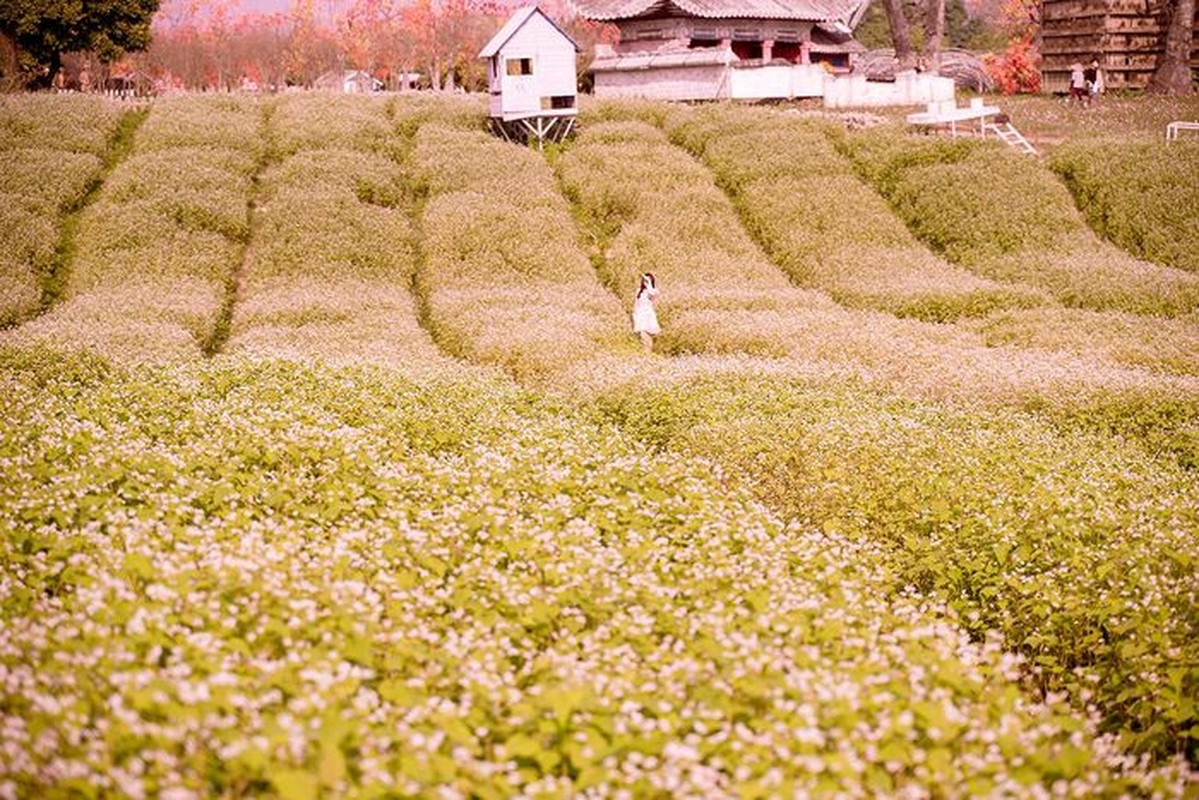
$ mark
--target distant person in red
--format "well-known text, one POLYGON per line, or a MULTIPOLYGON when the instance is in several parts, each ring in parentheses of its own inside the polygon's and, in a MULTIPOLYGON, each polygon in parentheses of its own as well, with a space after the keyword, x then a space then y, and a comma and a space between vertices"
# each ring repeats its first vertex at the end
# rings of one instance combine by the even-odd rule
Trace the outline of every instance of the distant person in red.
POLYGON ((653 344, 653 337, 660 333, 660 327, 658 322, 654 305, 658 292, 654 275, 647 272, 642 275, 640 283, 633 306, 632 316, 634 332, 638 334, 646 352, 652 352, 653 344))

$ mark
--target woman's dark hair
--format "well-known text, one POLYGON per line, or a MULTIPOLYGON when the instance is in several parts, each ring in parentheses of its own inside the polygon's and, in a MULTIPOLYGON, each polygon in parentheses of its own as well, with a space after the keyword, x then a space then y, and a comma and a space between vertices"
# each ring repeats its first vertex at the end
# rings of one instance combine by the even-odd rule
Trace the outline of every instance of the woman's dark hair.
POLYGON ((642 274, 637 296, 639 297, 648 287, 652 288, 656 288, 656 279, 653 273, 647 272, 642 274))

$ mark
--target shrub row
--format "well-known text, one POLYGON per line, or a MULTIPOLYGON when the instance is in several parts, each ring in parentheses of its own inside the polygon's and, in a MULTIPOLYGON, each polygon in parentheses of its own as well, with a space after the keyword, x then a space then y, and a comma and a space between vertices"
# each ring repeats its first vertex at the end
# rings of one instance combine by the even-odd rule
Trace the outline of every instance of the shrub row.
POLYGON ((1137 256, 1164 265, 1199 273, 1199 182, 1193 177, 1199 173, 1199 147, 1191 141, 1175 143, 1084 142, 1068 144, 1054 150, 1051 167, 1062 177, 1091 227, 1097 232, 1137 256))
POLYGON ((212 335, 228 295, 228 283, 240 263, 248 238, 251 183, 265 156, 262 109, 255 100, 218 97, 158 101, 134 137, 134 152, 111 173, 96 200, 81 215, 63 304, 14 333, 19 341, 40 340, 65 346, 89 348, 121 360, 192 358, 212 335))
POLYGON ((1044 292, 1019 284, 1005 284, 983 278, 936 257, 917 241, 873 188, 864 183, 829 141, 822 124, 805 121, 786 113, 763 113, 717 107, 688 116, 674 115, 667 128, 672 138, 702 159, 736 203, 747 229, 795 282, 827 291, 839 303, 938 322, 983 315, 996 308, 1014 308, 1044 305, 1052 301, 1044 292))
POLYGON ((474 95, 431 95, 420 91, 394 97, 386 106, 387 113, 393 121, 394 129, 399 136, 389 144, 390 150, 398 160, 404 161, 415 141, 416 134, 423 125, 430 123, 462 131, 482 131, 487 129, 488 121, 487 99, 474 95))
POLYGON ((33 315, 40 307, 43 295, 42 276, 54 262, 58 232, 53 220, 44 215, 31 212, 20 207, 22 198, 9 195, 0 195, 0 259, 0 328, 9 326, 33 315))
POLYGON ((923 141, 882 127, 843 138, 842 145, 862 174, 878 188, 921 240, 953 261, 992 279, 1027 283, 1044 289, 1068 306, 1098 310, 1112 310, 1155 315, 1174 315, 1199 310, 1199 277, 1142 261, 1098 240, 1086 227, 1066 188, 1046 168, 996 143, 978 140, 923 141))
POLYGON ((106 147, 118 124, 119 114, 111 104, 92 101, 74 103, 39 95, 0 97, 0 327, 6 327, 34 315, 40 309, 48 282, 53 278, 62 242, 64 217, 79 206, 101 174, 106 147))
MULTIPOLYGON (((1106 432, 1115 430, 1186 463, 1199 462, 1199 446, 1189 419, 1199 411, 1199 384, 1124 367, 1113 358, 1119 347, 1091 348, 1077 355, 1062 347, 1056 354, 1034 347, 995 347, 965 326, 955 329, 812 301, 816 294, 796 294, 746 239, 735 216, 705 170, 644 122, 615 120, 587 124, 578 140, 556 163, 565 192, 574 199, 583 225, 606 255, 598 263, 608 285, 630 296, 639 270, 658 266, 663 283, 663 342, 671 351, 785 357, 813 367, 852 372, 885 390, 916 397, 1031 408, 1068 428, 1093 425, 1106 432)), ((812 158, 812 169, 835 178, 847 169, 818 132, 780 118, 778 133, 763 134, 772 146, 756 146, 745 138, 764 128, 760 118, 743 110, 673 112, 663 121, 682 145, 699 149, 706 142, 720 142, 703 151, 733 186, 792 185, 769 176, 794 172, 795 151, 786 143, 807 140, 827 158, 812 158), (757 158, 741 159, 739 153, 747 147, 757 158)), ((1113 327, 1101 341, 1138 346, 1134 337, 1113 327)), ((909 235, 893 227, 891 244, 914 247, 909 235)), ((602 106, 605 117, 619 117, 619 104, 602 106)), ((778 192, 779 203, 792 204, 785 192, 778 192)), ((629 116, 645 115, 634 105, 629 116)))
POLYGON ((1199 685, 1194 567, 1199 557, 1199 493, 1192 472, 1167 465, 1115 437, 1086 432, 1062 432, 1021 411, 967 410, 873 393, 856 382, 827 375, 801 378, 788 366, 734 363, 721 367, 681 364, 649 371, 632 369, 583 384, 582 392, 596 401, 604 416, 656 446, 709 459, 789 520, 877 543, 886 553, 898 586, 910 585, 950 603, 977 637, 991 630, 1001 631, 1007 646, 1027 659, 1026 675, 1040 691, 1067 692, 1080 707, 1098 707, 1106 730, 1119 733, 1126 746, 1165 757, 1180 751, 1196 758, 1196 710, 1192 700, 1199 685))
POLYGON ((565 194, 573 201, 580 223, 591 239, 595 262, 604 283, 630 307, 642 272, 653 272, 663 289, 658 306, 663 328, 663 348, 675 352, 717 352, 734 348, 756 349, 754 343, 729 335, 729 330, 711 322, 723 312, 782 314, 813 308, 833 307, 825 295, 796 288, 762 253, 744 231, 730 202, 715 185, 710 173, 682 150, 670 144, 662 132, 640 121, 588 123, 574 144, 558 160, 556 166, 565 194))
POLYGON ((116 127, 123 111, 122 106, 97 96, 38 94, 6 94, 0 97, 0 151, 19 149, 47 149, 67 153, 88 153, 99 157, 105 152, 111 131, 116 127))
POLYGON ((629 323, 615 300, 600 284, 578 242, 568 206, 557 190, 552 171, 535 152, 478 132, 426 124, 417 132, 408 163, 414 192, 420 199, 422 261, 415 284, 435 341, 452 354, 503 367, 521 377, 544 376, 565 365, 585 361, 604 352, 623 352, 633 345, 629 323))
POLYGON ((336 149, 380 153, 388 153, 396 141, 392 123, 387 114, 388 102, 376 97, 349 94, 304 93, 287 96, 278 106, 274 115, 275 146, 280 156, 291 155, 304 150, 336 149))
POLYGON ((1183 792, 1179 774, 1125 763, 1061 705, 1029 703, 1011 680, 1017 664, 990 641, 975 645, 944 610, 904 594, 888 597, 878 589, 891 583, 871 550, 842 536, 783 524, 694 458, 658 455, 460 365, 416 385, 391 372, 221 361, 119 372, 27 351, 0 357, 0 452, 22 456, 0 458, 0 615, 0 693, 6 748, 0 783, 17 796, 92 792, 128 796, 272 793, 281 796, 647 796, 755 797, 805 795, 1088 796, 1183 792))
POLYGON ((1080 309, 1052 308, 999 312, 963 325, 979 332, 989 346, 1001 347, 1012 346, 1067 352, 1082 357, 1099 354, 1110 361, 1169 375, 1199 376, 1199 318, 1193 315, 1170 319, 1115 312, 1097 312, 1080 309))
POLYGON ((361 361, 411 366, 441 359, 428 335, 421 329, 411 288, 416 266, 413 235, 406 206, 404 177, 399 166, 380 151, 387 151, 392 128, 382 105, 369 98, 340 98, 325 104, 307 96, 283 98, 272 119, 284 153, 291 153, 261 175, 253 236, 235 310, 227 353, 250 353, 263 358, 321 359, 339 363, 361 361))

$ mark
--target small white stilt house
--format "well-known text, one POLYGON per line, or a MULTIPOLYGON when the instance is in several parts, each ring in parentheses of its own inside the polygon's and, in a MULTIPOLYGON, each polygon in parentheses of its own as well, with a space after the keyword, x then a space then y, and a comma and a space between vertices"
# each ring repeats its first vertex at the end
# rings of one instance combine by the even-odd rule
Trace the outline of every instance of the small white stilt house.
POLYGON ((491 123, 493 131, 508 139, 525 142, 534 136, 540 143, 547 139, 559 141, 569 134, 577 114, 576 56, 579 52, 578 45, 535 5, 518 10, 480 52, 479 57, 488 60, 491 123))

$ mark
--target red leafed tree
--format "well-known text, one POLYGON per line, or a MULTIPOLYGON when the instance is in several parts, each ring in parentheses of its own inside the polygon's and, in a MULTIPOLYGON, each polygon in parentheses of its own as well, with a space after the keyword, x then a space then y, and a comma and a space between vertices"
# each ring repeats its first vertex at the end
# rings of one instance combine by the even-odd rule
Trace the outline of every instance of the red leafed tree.
MULTIPOLYGON (((290 0, 287 13, 269 15, 240 13, 239 0, 203 3, 198 0, 166 0, 156 22, 156 37, 147 64, 150 72, 190 88, 235 88, 256 85, 267 90, 287 84, 309 86, 324 72, 346 68, 361 69, 399 89, 403 84, 398 77, 410 72, 424 72, 431 86, 438 90, 454 88, 485 89, 487 69, 477 53, 504 23, 515 5, 526 0, 290 0)), ((613 41, 614 29, 571 17, 562 0, 548 0, 562 7, 548 10, 578 42, 583 52, 591 52, 597 41, 613 41)))
POLYGON ((1040 30, 1041 10, 1040 0, 1003 0, 998 9, 997 25, 1009 36, 1007 47, 1002 54, 988 54, 984 59, 985 68, 1003 94, 1036 93, 1041 90, 1040 58, 1038 42, 1040 30))
POLYGON ((318 21, 313 0, 295 0, 290 10, 289 19, 291 30, 285 57, 288 84, 310 86, 320 75, 344 66, 344 55, 334 32, 318 21))
POLYGON ((440 90, 464 85, 468 88, 480 88, 485 85, 485 65, 476 57, 484 44, 503 22, 510 10, 507 0, 416 0, 403 11, 404 28, 413 38, 417 61, 427 70, 433 88, 440 90))
POLYGON ((292 36, 292 23, 285 14, 239 14, 236 2, 201 4, 187 0, 165 2, 155 22, 154 40, 146 55, 138 58, 139 66, 169 85, 192 89, 229 89, 254 84, 266 89, 282 87, 286 78, 285 56, 292 36))
POLYGON ((382 67, 385 57, 382 51, 398 16, 394 11, 394 4, 388 0, 355 0, 338 24, 339 39, 348 64, 373 74, 382 67))
POLYGON ((1010 41, 1003 55, 988 54, 983 57, 984 66, 1001 93, 1008 95, 1020 93, 1036 93, 1040 91, 1041 85, 1040 60, 1039 55, 1029 40, 1016 38, 1010 41))
POLYGON ((1012 39, 1022 39, 1032 42, 1039 33, 1041 21, 1041 5, 1040 0, 1003 0, 999 6, 997 24, 1012 39))

